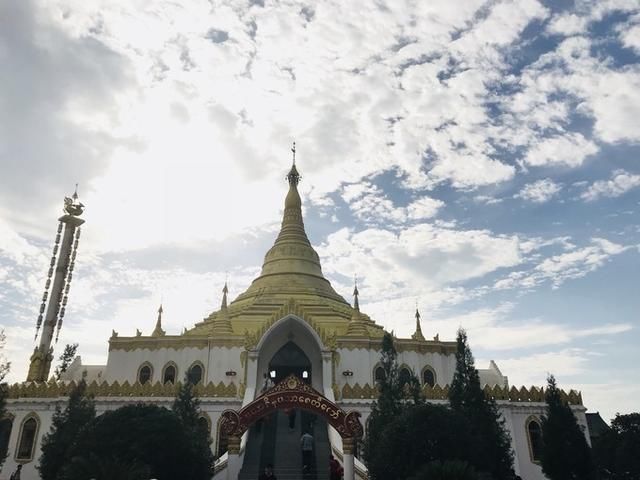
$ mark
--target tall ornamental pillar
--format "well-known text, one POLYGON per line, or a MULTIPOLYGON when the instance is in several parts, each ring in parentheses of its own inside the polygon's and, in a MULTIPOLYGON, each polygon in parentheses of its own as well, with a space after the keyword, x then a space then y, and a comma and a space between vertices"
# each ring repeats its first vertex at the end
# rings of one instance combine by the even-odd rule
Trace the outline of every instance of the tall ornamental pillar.
POLYGON ((36 338, 41 327, 42 331, 39 345, 35 348, 30 360, 30 365, 26 381, 42 382, 47 381, 50 371, 53 358, 53 351, 52 342, 55 331, 57 340, 65 313, 80 233, 80 226, 84 223, 83 219, 77 218, 84 212, 84 205, 78 201, 77 189, 72 197, 64 197, 64 215, 60 218, 47 280, 37 323, 36 338), (62 242, 59 241, 62 233, 62 242))
POLYGON ((343 470, 344 480, 355 480, 355 463, 354 459, 355 445, 355 439, 351 437, 352 438, 342 438, 343 446, 343 470))

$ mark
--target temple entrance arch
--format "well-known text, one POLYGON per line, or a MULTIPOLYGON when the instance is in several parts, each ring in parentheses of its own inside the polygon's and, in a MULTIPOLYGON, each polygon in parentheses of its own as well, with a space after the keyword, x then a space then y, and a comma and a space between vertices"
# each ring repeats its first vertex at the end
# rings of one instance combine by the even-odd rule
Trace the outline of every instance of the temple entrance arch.
MULTIPOLYGON (((331 382, 325 382, 326 375, 331 373, 330 351, 326 350, 319 335, 307 322, 293 314, 289 314, 274 323, 264 334, 256 346, 254 351, 249 353, 249 360, 254 354, 256 359, 255 369, 249 380, 249 387, 253 387, 253 393, 249 400, 253 400, 260 394, 264 381, 264 375, 269 375, 273 360, 278 364, 286 375, 278 375, 278 381, 289 373, 295 373, 294 371, 286 372, 288 366, 283 363, 289 362, 291 367, 297 371, 302 364, 311 367, 308 371, 313 388, 320 392, 325 392, 325 388, 331 388, 331 382), (296 359, 297 352, 304 354, 296 359), (327 366, 327 372, 324 371, 327 366)), ((304 369, 297 372, 302 374, 304 369)))
POLYGON ((356 411, 347 412, 309 385, 305 383, 294 374, 291 374, 238 411, 232 410, 226 410, 222 413, 220 429, 224 435, 228 436, 228 479, 235 479, 239 470, 239 458, 241 437, 250 427, 261 419, 277 411, 294 408, 309 411, 324 418, 341 436, 343 445, 343 454, 344 476, 345 480, 353 480, 355 475, 353 454, 356 442, 363 437, 363 429, 360 419, 360 413, 356 411))

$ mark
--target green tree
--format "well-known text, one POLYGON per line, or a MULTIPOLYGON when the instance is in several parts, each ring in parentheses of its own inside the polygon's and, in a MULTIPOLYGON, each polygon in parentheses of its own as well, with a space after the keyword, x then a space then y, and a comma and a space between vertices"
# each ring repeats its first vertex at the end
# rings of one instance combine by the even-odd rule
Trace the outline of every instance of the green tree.
POLYGON ((593 450, 596 463, 600 469, 602 478, 614 480, 634 480, 640 478, 640 413, 630 413, 626 415, 617 414, 611 422, 611 429, 605 433, 594 442, 593 450))
POLYGON ((6 400, 8 396, 8 386, 4 380, 10 369, 10 362, 6 360, 4 353, 4 349, 6 338, 4 330, 0 330, 0 470, 4 462, 7 455, 12 423, 11 419, 7 417, 6 404, 6 400))
POLYGON ((576 418, 568 404, 563 400, 554 376, 550 374, 545 397, 547 405, 547 415, 542 418, 542 434, 543 442, 541 460, 543 473, 551 480, 587 480, 596 478, 590 449, 584 434, 577 422, 576 418))
POLYGON ((622 415, 618 414, 611 422, 611 428, 595 440, 593 446, 594 459, 599 469, 601 478, 608 480, 632 480, 640 478, 640 412, 622 415))
POLYGON ((87 395, 87 386, 85 381, 81 380, 70 393, 66 408, 62 411, 58 405, 53 416, 51 429, 44 437, 42 441, 42 453, 40 457, 38 467, 42 480, 54 480, 58 479, 61 471, 68 458, 68 454, 81 430, 96 417, 95 407, 93 398, 87 395))
POLYGON ((468 343, 466 332, 459 328, 457 336, 456 369, 449 393, 450 407, 467 419, 469 431, 476 437, 477 448, 471 462, 479 471, 488 472, 497 480, 506 480, 515 478, 513 467, 513 456, 510 437, 504 426, 504 421, 493 398, 486 396, 480 384, 479 375, 474 363, 474 359, 468 343))
POLYGON ((372 406, 372 410, 368 421, 367 432, 364 443, 364 454, 367 462, 372 461, 377 457, 379 449, 377 445, 382 437, 386 427, 410 405, 417 405, 423 403, 418 379, 412 374, 401 382, 397 361, 397 352, 394 345, 393 336, 386 331, 382 340, 381 360, 380 364, 383 370, 382 378, 378 381, 377 386, 379 394, 372 406))
POLYGON ((420 468, 416 473, 406 480, 480 480, 474 468, 466 461, 452 460, 441 461, 437 460, 429 463, 420 468))
POLYGON ((156 405, 137 404, 125 406, 98 416, 81 431, 68 454, 68 460, 58 480, 85 480, 90 477, 99 480, 112 480, 116 478, 172 480, 178 479, 207 480, 211 477, 209 459, 200 453, 193 445, 192 432, 187 429, 180 418, 172 411, 156 405), (112 476, 114 471, 135 471, 137 475, 130 477, 112 476))
POLYGON ((54 376, 57 382, 59 381, 63 373, 66 372, 69 366, 75 358, 78 346, 78 342, 73 344, 67 344, 63 352, 58 359, 60 363, 55 370, 54 376))
POLYGON ((200 402, 194 392, 194 388, 193 384, 185 379, 184 383, 179 385, 172 409, 189 433, 192 440, 192 445, 194 449, 194 454, 205 458, 212 470, 214 459, 210 446, 211 442, 206 421, 202 421, 202 413, 200 409, 200 402))
MULTIPOLYGON (((478 447, 468 429, 466 419, 458 413, 442 405, 425 404, 416 406, 411 405, 406 407, 401 414, 389 423, 376 443, 376 449, 370 457, 367 464, 371 479, 405 479, 413 475, 422 474, 427 464, 434 462, 465 462, 473 456, 474 449, 478 447)), ((436 466, 430 466, 429 471, 435 470, 436 466)))

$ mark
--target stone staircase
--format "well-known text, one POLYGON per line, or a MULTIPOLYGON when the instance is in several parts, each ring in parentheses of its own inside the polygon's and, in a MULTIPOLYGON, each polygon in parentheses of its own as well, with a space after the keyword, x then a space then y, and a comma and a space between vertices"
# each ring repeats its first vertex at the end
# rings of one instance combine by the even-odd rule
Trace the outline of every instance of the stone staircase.
POLYGON ((243 466, 239 475, 239 480, 257 480, 266 465, 270 463, 274 465, 274 473, 279 480, 329 480, 329 457, 330 447, 326 422, 321 418, 309 413, 298 410, 296 414, 295 428, 291 431, 288 426, 288 417, 282 412, 278 412, 262 422, 262 425, 255 425, 250 430, 245 452, 243 466), (310 471, 303 474, 302 469, 302 457, 300 448, 301 426, 306 426, 314 438, 314 463, 310 471))

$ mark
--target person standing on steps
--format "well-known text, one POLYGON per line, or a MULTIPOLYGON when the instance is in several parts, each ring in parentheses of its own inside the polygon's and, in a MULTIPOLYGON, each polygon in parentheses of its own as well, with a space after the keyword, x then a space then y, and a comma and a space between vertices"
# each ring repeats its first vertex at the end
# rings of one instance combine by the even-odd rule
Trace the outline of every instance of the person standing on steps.
POLYGON ((263 473, 259 476, 258 480, 277 480, 277 477, 274 475, 273 470, 273 465, 271 464, 267 464, 263 473))
POLYGON ((21 472, 23 465, 21 464, 19 464, 14 472, 10 477, 10 480, 21 480, 21 472))
POLYGON ((302 454, 303 472, 307 472, 311 470, 312 457, 314 441, 313 436, 309 432, 305 432, 301 437, 300 443, 301 445, 302 454))

